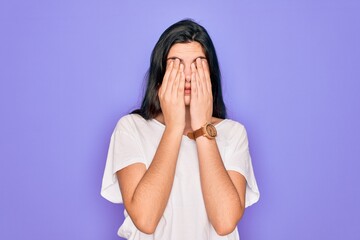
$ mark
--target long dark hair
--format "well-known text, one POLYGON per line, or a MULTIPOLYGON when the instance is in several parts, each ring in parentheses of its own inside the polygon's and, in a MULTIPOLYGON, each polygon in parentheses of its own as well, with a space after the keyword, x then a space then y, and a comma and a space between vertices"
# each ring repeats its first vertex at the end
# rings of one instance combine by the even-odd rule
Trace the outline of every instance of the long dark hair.
POLYGON ((226 108, 223 101, 221 85, 221 74, 215 49, 211 39, 205 28, 190 19, 185 19, 174 24, 167 28, 160 37, 152 52, 150 62, 150 67, 147 73, 147 85, 145 95, 142 102, 141 108, 131 112, 139 114, 146 119, 152 119, 162 112, 158 96, 158 90, 161 85, 166 68, 166 62, 169 51, 172 46, 177 43, 187 43, 195 41, 201 44, 205 53, 206 58, 209 65, 212 88, 213 100, 213 117, 222 118, 222 119, 226 118, 226 108))

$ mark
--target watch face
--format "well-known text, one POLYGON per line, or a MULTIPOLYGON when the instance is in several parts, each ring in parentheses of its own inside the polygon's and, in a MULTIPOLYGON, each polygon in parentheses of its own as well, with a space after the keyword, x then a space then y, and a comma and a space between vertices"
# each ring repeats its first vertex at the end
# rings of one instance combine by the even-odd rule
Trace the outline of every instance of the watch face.
POLYGON ((207 125, 206 126, 206 130, 209 136, 213 138, 217 136, 217 131, 215 127, 213 126, 215 125, 209 124, 207 125))

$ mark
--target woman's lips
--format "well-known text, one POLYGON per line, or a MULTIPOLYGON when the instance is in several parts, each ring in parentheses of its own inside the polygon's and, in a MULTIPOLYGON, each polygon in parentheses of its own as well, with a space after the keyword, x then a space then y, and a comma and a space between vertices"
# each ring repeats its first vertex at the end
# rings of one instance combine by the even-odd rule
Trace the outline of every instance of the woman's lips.
POLYGON ((184 90, 185 95, 190 95, 191 91, 191 88, 185 88, 185 92, 184 90))

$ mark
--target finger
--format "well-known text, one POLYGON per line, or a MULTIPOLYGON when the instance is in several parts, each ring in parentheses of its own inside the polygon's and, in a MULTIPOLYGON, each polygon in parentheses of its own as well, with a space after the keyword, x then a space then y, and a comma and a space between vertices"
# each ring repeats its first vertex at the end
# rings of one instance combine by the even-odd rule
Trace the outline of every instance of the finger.
POLYGON ((163 94, 166 89, 168 82, 169 77, 173 67, 174 62, 172 61, 174 60, 170 60, 167 65, 165 74, 163 78, 163 80, 161 86, 159 90, 159 94, 163 94))
POLYGON ((201 59, 199 58, 197 58, 196 61, 196 69, 195 76, 197 85, 198 93, 199 94, 203 94, 203 81, 204 81, 202 77, 201 78, 201 73, 203 73, 203 71, 201 63, 201 59))
POLYGON ((183 101, 184 97, 185 81, 184 65, 182 63, 180 67, 181 69, 180 76, 180 80, 178 90, 178 97, 180 97, 183 101))
POLYGON ((173 68, 172 67, 171 72, 168 79, 167 88, 166 87, 165 92, 168 92, 170 95, 171 93, 174 81, 178 72, 179 64, 180 63, 179 59, 175 59, 174 61, 173 68))
POLYGON ((180 60, 179 59, 175 59, 174 62, 174 64, 171 72, 169 76, 169 81, 171 81, 175 80, 176 76, 178 73, 180 62, 180 60))
POLYGON ((211 83, 210 72, 207 60, 203 59, 202 60, 202 64, 204 72, 205 79, 207 87, 207 89, 209 93, 212 93, 212 87, 211 83))
POLYGON ((177 74, 174 81, 172 89, 173 95, 171 95, 177 97, 177 93, 179 86, 181 75, 183 71, 184 67, 181 63, 178 69, 177 74))
POLYGON ((198 73, 198 74, 200 78, 201 83, 203 84, 205 80, 205 75, 202 63, 202 59, 201 58, 197 58, 196 61, 196 65, 198 73))
POLYGON ((190 80, 191 88, 191 100, 192 100, 197 97, 197 87, 196 70, 195 63, 192 63, 191 66, 191 82, 190 80))

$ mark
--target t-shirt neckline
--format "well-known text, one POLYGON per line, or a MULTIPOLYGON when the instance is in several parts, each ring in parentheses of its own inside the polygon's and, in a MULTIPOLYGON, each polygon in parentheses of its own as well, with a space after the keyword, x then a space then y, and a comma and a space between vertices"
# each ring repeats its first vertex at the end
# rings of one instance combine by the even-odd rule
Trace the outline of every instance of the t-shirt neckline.
MULTIPOLYGON (((156 123, 156 124, 164 128, 165 128, 165 125, 156 119, 154 118, 149 121, 152 121, 156 123)), ((228 120, 229 119, 224 119, 219 122, 213 125, 217 128, 219 128, 224 122, 228 120)), ((185 134, 184 136, 186 136, 185 134)))

